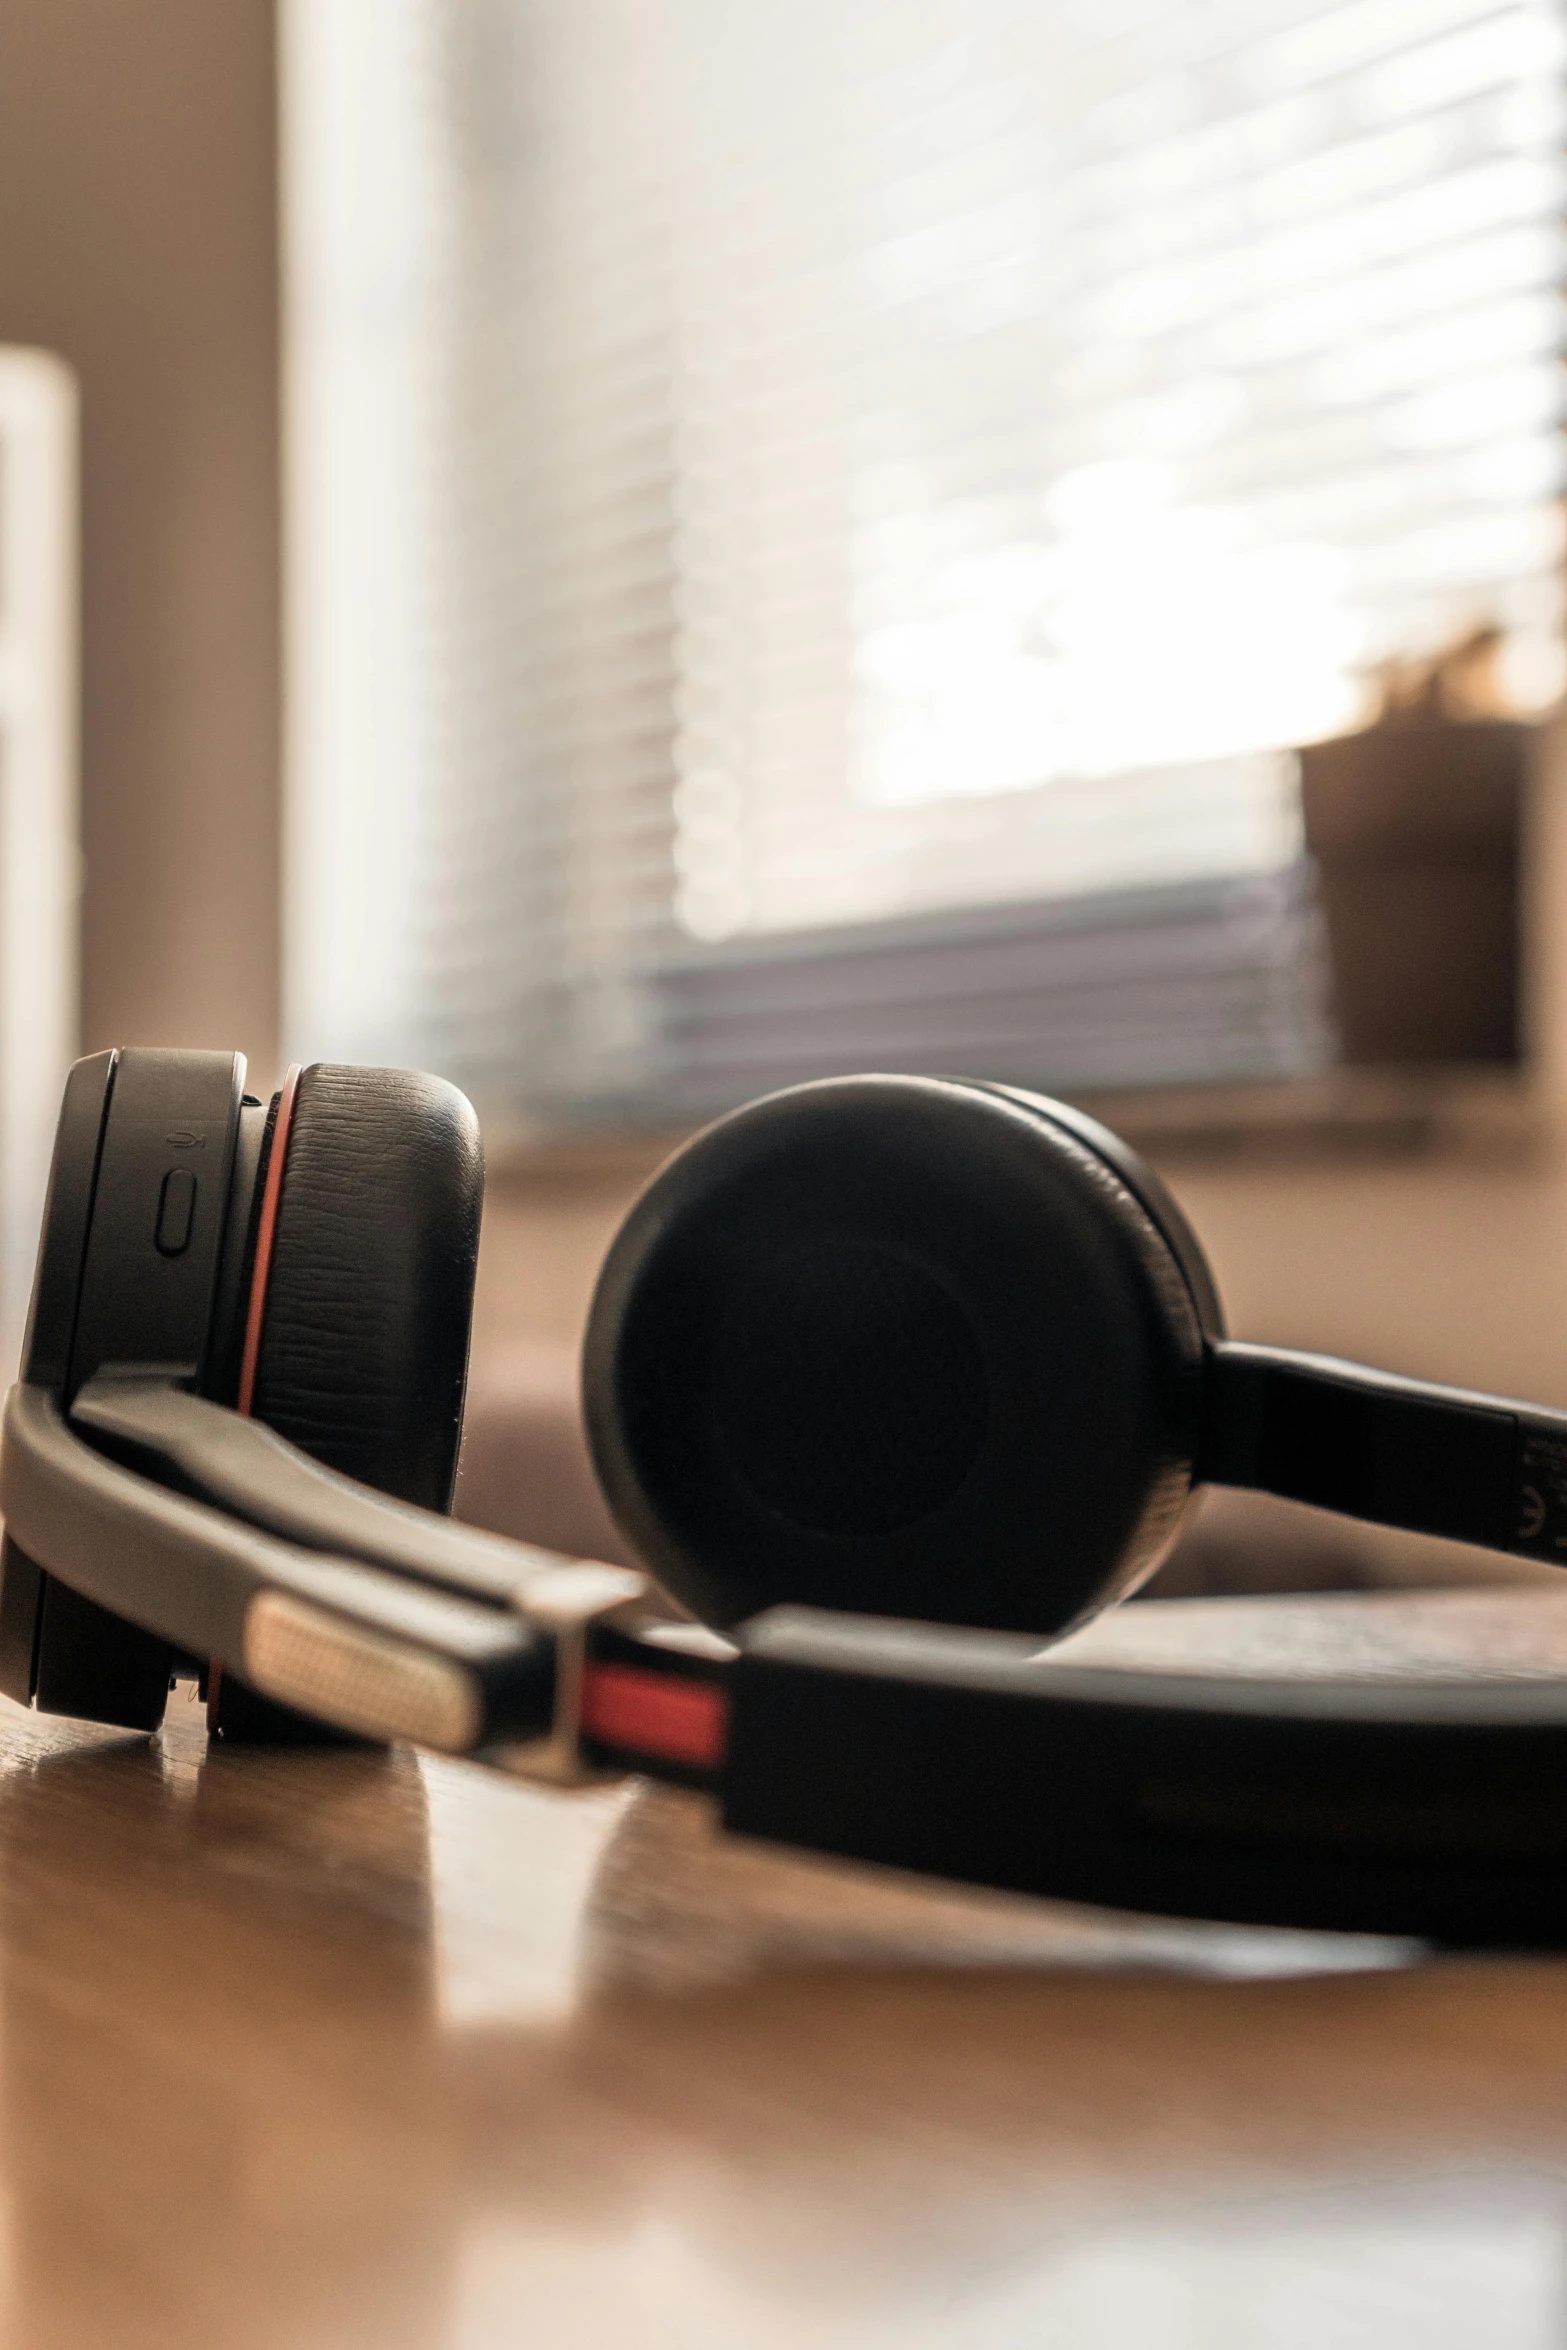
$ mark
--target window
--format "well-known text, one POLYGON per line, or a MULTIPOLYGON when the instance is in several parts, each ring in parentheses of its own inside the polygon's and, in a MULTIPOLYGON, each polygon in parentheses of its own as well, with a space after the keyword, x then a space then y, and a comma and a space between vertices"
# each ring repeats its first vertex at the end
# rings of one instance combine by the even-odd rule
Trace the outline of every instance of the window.
POLYGON ((1492 629, 1504 704, 1527 716, 1561 689, 1562 26, 1545 0, 862 0, 294 0, 287 36, 292 280, 293 1032, 312 1051, 429 1060, 511 1123, 673 1116, 835 1065, 963 1067, 1062 1086, 1295 1073, 1333 1054, 1320 931, 1301 841, 1298 747, 1364 721, 1381 671, 1492 629))

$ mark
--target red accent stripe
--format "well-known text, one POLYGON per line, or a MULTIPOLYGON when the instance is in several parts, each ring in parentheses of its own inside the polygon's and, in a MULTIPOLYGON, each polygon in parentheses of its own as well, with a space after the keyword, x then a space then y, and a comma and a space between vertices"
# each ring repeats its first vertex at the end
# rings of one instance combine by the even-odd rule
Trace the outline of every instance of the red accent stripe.
POLYGON ((301 1072, 298 1064, 288 1067, 280 1089, 257 1237, 236 1406, 242 1416, 251 1416, 287 1152, 301 1072))
POLYGON ((589 1664, 584 1671, 581 1716, 584 1735, 624 1751, 700 1769, 716 1769, 724 1760, 729 1724, 729 1695, 719 1685, 614 1664, 589 1664))

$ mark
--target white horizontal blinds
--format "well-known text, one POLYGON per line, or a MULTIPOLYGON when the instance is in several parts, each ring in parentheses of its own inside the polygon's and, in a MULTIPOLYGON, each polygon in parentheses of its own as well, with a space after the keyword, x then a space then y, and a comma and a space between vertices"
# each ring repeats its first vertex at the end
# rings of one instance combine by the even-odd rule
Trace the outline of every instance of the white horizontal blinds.
MULTIPOLYGON (((414 932, 423 885, 424 795, 442 785, 436 739, 442 684, 433 620, 442 606, 435 561, 445 425, 439 402, 453 197, 468 169, 440 134, 439 25, 429 0, 284 0, 280 11, 286 254, 287 857, 287 1030, 296 1057, 377 1061, 406 1059, 420 978, 414 932)), ((462 789, 442 796, 441 828, 464 806, 462 789)))
POLYGON ((784 1083, 868 1069, 965 1074, 1065 1091, 1300 1075, 1321 1069, 1332 1058, 1318 920, 1307 867, 1281 871, 943 911, 936 915, 739 939, 666 962, 650 984, 658 1006, 661 1102, 674 1114, 701 1116, 784 1083))
MULTIPOLYGON (((718 1035, 747 953, 829 954, 833 931, 950 918, 956 938, 987 905, 1104 894, 1107 936, 1125 924, 1129 889, 1199 889, 1224 982, 1174 1047, 1155 954, 1132 1031, 1148 1075, 1302 1068, 1324 1050, 1309 908, 1282 876, 1300 852, 1293 745, 1355 721, 1373 668, 1494 624, 1512 706, 1540 708, 1560 687, 1562 113, 1556 0, 790 0, 297 0, 296 15, 414 44, 415 151, 429 183, 414 291, 335 296, 406 543, 361 532, 361 601, 339 594, 337 665, 365 666, 366 617, 391 599, 407 623, 388 708, 418 701, 419 780, 384 787, 346 718, 308 772, 318 887, 296 886, 299 1042, 341 1048, 335 1003, 381 1004, 393 1042, 523 1115, 614 1114, 721 1096, 726 1068, 767 1075, 766 1037, 718 1035), (408 915, 335 949, 338 995, 310 981, 309 933, 330 930, 333 871, 377 813, 399 833, 408 915), (374 413, 371 353, 395 319, 428 396, 374 413)), ((1029 1069, 1048 1079, 1076 1016, 1070 954, 1015 965, 1013 995, 1055 989, 1029 1069)), ((794 1064, 832 1058, 821 1016, 778 1048, 794 1064)), ((352 202, 373 211, 389 155, 365 150, 352 202)), ((314 396, 342 425, 354 406, 328 368, 314 396)), ((332 468, 315 469, 316 513, 333 512, 332 468)), ((1184 913, 1168 974, 1194 968, 1184 913)), ((317 108, 318 156, 332 157, 330 104, 317 108)))
POLYGON ((1337 731, 1364 711, 1366 669, 1495 621, 1518 703, 1537 706, 1558 686, 1562 173, 1557 9, 1463 1, 1044 7, 1003 0, 759 9, 689 3, 675 11, 697 56, 681 140, 683 344, 693 362, 682 415, 683 772, 677 792, 682 918, 699 937, 1278 862, 1290 827, 1275 768, 1231 757, 1337 731))
POLYGON ((444 13, 443 129, 461 168, 446 289, 439 599, 432 612, 444 689, 441 791, 432 797, 421 941, 419 1048, 490 1093, 524 1073, 530 1098, 627 1098, 644 1083, 649 1043, 642 976, 670 925, 673 737, 675 703, 673 517, 676 475, 668 140, 675 126, 659 12, 606 6, 476 6, 444 13))

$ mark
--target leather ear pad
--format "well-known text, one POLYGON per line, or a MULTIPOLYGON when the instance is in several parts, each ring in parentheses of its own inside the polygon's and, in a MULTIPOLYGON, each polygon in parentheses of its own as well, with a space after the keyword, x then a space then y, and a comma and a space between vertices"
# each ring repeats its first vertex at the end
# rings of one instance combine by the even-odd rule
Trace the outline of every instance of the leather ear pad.
POLYGON ((290 1132, 270 1269, 253 1407, 255 1415, 317 1460, 401 1499, 444 1512, 450 1508, 461 1427, 483 1183, 478 1125, 465 1096, 440 1080, 409 1071, 316 1064, 301 1075, 290 1132))
POLYGON ((953 1080, 874 1077, 810 1083, 736 1111, 676 1154, 635 1206, 605 1259, 584 1342, 583 1395, 590 1446, 609 1505, 637 1551, 683 1605, 721 1626, 784 1603, 1039 1633, 1061 1629, 1134 1586, 1154 1567, 1189 1491, 1202 1396, 1202 1328, 1190 1288, 1170 1244, 1129 1186, 1084 1139, 1031 1104, 953 1080))

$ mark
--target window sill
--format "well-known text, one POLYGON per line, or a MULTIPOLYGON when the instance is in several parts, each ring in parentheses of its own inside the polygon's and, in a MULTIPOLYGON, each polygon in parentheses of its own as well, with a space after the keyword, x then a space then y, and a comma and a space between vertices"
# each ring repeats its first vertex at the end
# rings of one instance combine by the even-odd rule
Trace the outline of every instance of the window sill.
MULTIPOLYGON (((1517 1066, 1451 1066, 1347 1069, 1283 1081, 1072 1093, 1068 1098, 1161 1163, 1190 1164, 1217 1160, 1332 1164, 1373 1158, 1457 1157, 1515 1163, 1537 1159, 1560 1129, 1559 1107, 1535 1074, 1517 1066)), ((529 1191, 620 1189, 644 1179, 698 1127, 682 1125, 653 1128, 591 1128, 523 1131, 486 1137, 490 1177, 497 1184, 529 1191)))

